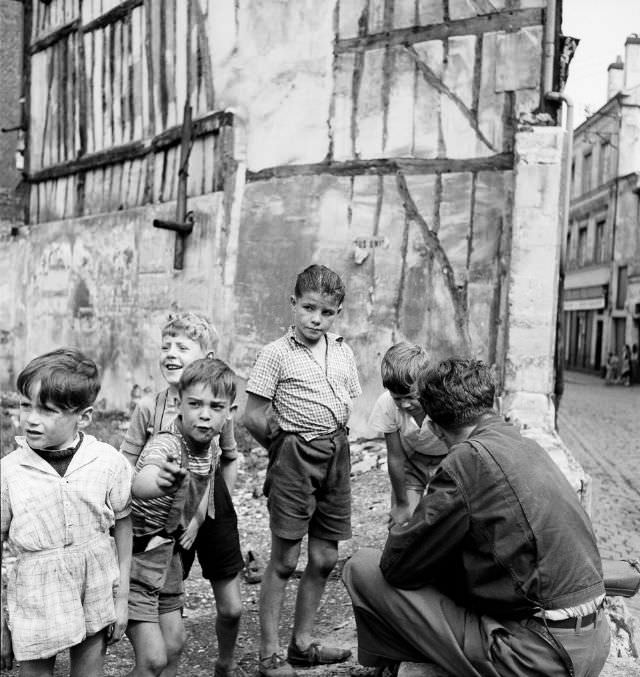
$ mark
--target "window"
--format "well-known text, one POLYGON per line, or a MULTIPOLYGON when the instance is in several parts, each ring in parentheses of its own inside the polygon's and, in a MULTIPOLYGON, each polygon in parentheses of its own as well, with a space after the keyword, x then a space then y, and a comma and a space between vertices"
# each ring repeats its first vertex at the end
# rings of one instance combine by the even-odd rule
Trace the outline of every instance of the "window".
POLYGON ((575 159, 573 159, 571 165, 570 187, 570 192, 572 196, 575 195, 576 190, 575 179, 575 159))
POLYGON ((603 219, 596 222, 594 246, 594 257, 593 255, 594 262, 599 263, 605 261, 604 241, 605 225, 606 221, 603 219))
POLYGON ((566 246, 566 250, 565 255, 567 264, 568 263, 570 263, 572 259, 571 242, 571 230, 569 230, 567 234, 566 246))
POLYGON ((608 181, 610 177, 611 143, 607 140, 603 140, 600 146, 598 169, 598 186, 608 181))
POLYGON ((584 226, 579 229, 578 234, 577 257, 577 266, 584 266, 587 261, 587 228, 588 227, 584 226))
POLYGON ((581 174, 582 181, 581 188, 583 194, 589 191, 591 187, 592 159, 592 151, 588 150, 583 156, 582 175, 581 174))
POLYGON ((616 300, 616 309, 624 309, 627 295, 627 266, 620 266, 618 269, 617 285, 616 300))

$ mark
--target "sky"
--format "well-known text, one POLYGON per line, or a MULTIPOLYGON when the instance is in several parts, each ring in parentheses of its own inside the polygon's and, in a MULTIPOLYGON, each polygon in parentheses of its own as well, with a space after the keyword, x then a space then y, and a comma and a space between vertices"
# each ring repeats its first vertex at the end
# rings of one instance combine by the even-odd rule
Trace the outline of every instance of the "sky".
POLYGON ((633 33, 640 35, 640 0, 563 0, 562 34, 581 39, 579 45, 569 68, 569 78, 564 91, 573 101, 575 106, 575 124, 580 124, 585 118, 584 110, 587 105, 593 113, 606 102, 607 80, 607 66, 614 61, 619 53, 624 61, 624 43, 627 36, 633 33))

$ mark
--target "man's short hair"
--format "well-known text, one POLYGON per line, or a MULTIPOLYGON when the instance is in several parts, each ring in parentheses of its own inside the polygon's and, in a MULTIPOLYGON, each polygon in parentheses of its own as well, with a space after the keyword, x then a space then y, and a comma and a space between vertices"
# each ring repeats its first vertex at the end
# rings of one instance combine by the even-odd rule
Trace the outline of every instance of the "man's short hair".
POLYGON ((324 265, 313 264, 298 274, 295 285, 294 292, 296 298, 300 298, 305 292, 316 292, 333 297, 338 305, 342 304, 345 294, 345 287, 339 275, 324 265))
POLYGON ((383 386, 394 394, 403 395, 409 395, 418 375, 428 367, 428 356, 426 350, 419 345, 406 342, 399 342, 390 347, 383 357, 381 365, 381 373, 383 386))
POLYGON ((217 349, 219 338, 215 329, 208 319, 202 314, 190 311, 170 314, 167 319, 161 330, 161 336, 174 336, 178 334, 184 334, 190 339, 199 343, 204 352, 215 352, 217 349))
POLYGON ((202 384, 209 386, 214 396, 228 399, 231 405, 235 401, 236 391, 235 373, 225 362, 219 359, 204 358, 196 360, 185 367, 178 384, 178 390, 181 395, 188 388, 193 385, 202 384))
POLYGON ((417 385, 419 399, 423 408, 430 419, 445 429, 454 430, 473 423, 483 415, 492 411, 496 386, 490 367, 480 361, 474 360, 453 358, 442 361, 436 366, 429 368, 418 376, 417 385))
POLYGON ((60 348, 34 358, 19 374, 17 380, 17 389, 24 397, 31 398, 33 387, 39 383, 38 403, 43 406, 51 404, 65 411, 78 411, 90 406, 95 402, 100 388, 98 369, 95 362, 75 348, 60 348))

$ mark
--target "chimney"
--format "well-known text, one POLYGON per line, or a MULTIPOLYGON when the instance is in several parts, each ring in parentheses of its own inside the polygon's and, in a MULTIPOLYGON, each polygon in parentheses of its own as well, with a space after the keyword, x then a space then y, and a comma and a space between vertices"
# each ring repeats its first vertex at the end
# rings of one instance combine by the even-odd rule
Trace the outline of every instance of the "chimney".
POLYGON ((627 89, 640 85, 640 37, 635 33, 628 36, 625 43, 625 56, 624 79, 624 88, 627 89))
POLYGON ((618 55, 616 61, 608 66, 607 73, 607 101, 614 97, 618 92, 622 90, 624 82, 624 65, 620 55, 618 55))

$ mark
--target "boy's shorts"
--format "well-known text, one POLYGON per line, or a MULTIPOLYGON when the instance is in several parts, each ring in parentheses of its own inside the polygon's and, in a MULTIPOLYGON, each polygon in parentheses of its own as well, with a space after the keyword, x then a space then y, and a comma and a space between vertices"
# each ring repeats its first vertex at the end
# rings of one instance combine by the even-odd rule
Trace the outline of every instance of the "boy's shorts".
MULTIPOLYGON (((129 604, 129 621, 159 622, 159 615, 182 609, 184 602, 184 591, 181 561, 173 540, 154 548, 133 554, 130 579, 129 604)), ((134 537, 134 551, 136 541, 134 537)))
POLYGON ((432 478, 437 468, 446 456, 446 454, 437 456, 418 453, 419 452, 411 452, 406 455, 404 464, 405 476, 405 488, 423 493, 432 478))
POLYGON ((270 527, 273 534, 283 539, 298 540, 307 535, 328 540, 345 540, 351 538, 351 503, 350 474, 351 466, 349 444, 346 429, 340 429, 336 432, 307 441, 295 433, 282 432, 269 447, 269 464, 265 481, 264 492, 267 497, 270 516, 270 527))
POLYGON ((193 547, 188 550, 182 548, 178 549, 182 560, 183 576, 186 579, 192 567, 196 554, 202 570, 203 578, 212 581, 217 581, 235 577, 243 568, 244 564, 241 552, 237 524, 237 518, 230 494, 219 468, 214 475, 214 496, 215 520, 207 515, 199 530, 193 547))

